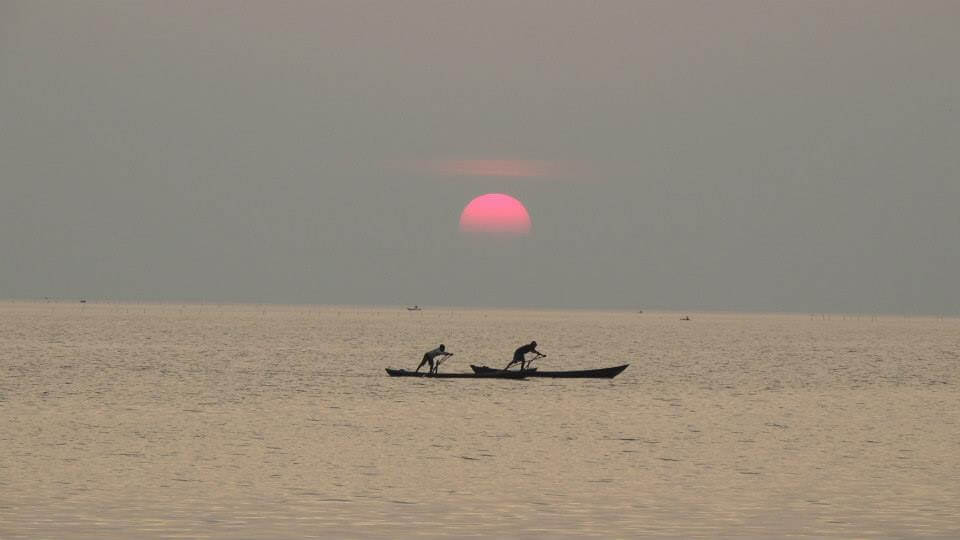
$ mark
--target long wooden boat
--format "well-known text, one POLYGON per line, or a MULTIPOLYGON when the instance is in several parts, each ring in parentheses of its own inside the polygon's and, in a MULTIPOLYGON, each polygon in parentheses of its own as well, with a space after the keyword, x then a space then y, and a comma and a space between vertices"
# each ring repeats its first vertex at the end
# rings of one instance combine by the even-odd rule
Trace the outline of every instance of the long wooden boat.
POLYGON ((490 373, 436 373, 408 371, 404 369, 396 369, 386 368, 386 372, 392 377, 412 377, 435 378, 458 378, 481 379, 523 379, 527 376, 527 372, 513 371, 494 370, 490 373))
MULTIPOLYGON (((579 370, 557 371, 545 371, 534 368, 527 369, 523 373, 528 377, 576 378, 611 378, 615 377, 627 368, 630 364, 626 364, 618 366, 597 369, 579 370)), ((500 369, 471 365, 471 369, 478 374, 503 373, 509 373, 513 372, 520 373, 519 371, 505 371, 500 369)))

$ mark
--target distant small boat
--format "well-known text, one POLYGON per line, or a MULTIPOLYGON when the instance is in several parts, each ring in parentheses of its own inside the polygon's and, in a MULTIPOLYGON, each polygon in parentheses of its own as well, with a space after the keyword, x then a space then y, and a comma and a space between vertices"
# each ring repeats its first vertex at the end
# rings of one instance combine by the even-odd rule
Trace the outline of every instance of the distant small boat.
POLYGON ((414 306, 405 308, 409 311, 422 311, 422 307, 421 309, 418 305, 414 305, 414 306))
MULTIPOLYGON (((619 374, 627 368, 630 364, 626 364, 618 366, 604 368, 581 370, 555 371, 541 371, 536 368, 532 368, 522 371, 529 377, 575 378, 613 378, 619 374)), ((506 371, 485 366, 470 365, 471 369, 478 374, 507 373, 522 373, 518 371, 506 371)))
POLYGON ((435 373, 408 371, 404 369, 397 369, 385 368, 387 373, 392 377, 409 377, 432 378, 458 378, 481 379, 524 379, 527 375, 518 371, 507 371, 497 370, 492 373, 435 373))

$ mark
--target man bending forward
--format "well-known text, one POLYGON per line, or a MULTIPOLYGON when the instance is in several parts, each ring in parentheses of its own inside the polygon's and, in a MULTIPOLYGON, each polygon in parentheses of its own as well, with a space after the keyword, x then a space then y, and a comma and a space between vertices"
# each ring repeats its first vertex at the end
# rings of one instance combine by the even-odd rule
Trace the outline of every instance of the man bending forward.
POLYGON ((440 356, 447 357, 452 356, 452 353, 445 352, 445 346, 441 343, 438 348, 425 353, 421 362, 416 369, 415 372, 419 372, 419 369, 425 364, 429 364, 429 373, 436 373, 440 363, 442 360, 435 360, 436 357, 440 356))

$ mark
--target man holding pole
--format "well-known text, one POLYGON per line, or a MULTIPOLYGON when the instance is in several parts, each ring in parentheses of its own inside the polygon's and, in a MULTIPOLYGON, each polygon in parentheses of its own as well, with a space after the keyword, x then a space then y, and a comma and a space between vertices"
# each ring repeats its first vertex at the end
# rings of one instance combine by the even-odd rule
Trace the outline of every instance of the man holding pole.
POLYGON ((520 347, 515 350, 512 361, 503 369, 506 370, 514 364, 519 363, 521 367, 521 371, 524 371, 526 367, 526 362, 525 355, 532 352, 538 355, 534 358, 540 358, 545 356, 535 349, 537 345, 536 341, 532 341, 531 343, 520 347))
POLYGON ((433 374, 436 373, 441 362, 453 354, 445 352, 445 346, 441 343, 438 348, 425 353, 421 362, 416 369, 415 372, 419 372, 419 369, 425 364, 429 364, 429 373, 433 374), (442 356, 444 358, 434 361, 437 356, 442 356))

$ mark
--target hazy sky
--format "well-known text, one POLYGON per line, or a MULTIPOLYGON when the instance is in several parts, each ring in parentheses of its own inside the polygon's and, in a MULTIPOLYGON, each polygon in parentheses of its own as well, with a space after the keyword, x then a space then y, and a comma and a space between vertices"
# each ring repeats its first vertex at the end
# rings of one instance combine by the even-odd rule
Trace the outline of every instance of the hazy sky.
POLYGON ((960 1, 769 2, 357 2, 58 2, 0 0, 0 297, 553 307, 590 307, 960 314, 960 1), (533 222, 532 235, 513 238, 476 238, 458 233, 459 213, 473 197, 490 192, 504 192, 524 201, 533 222))

